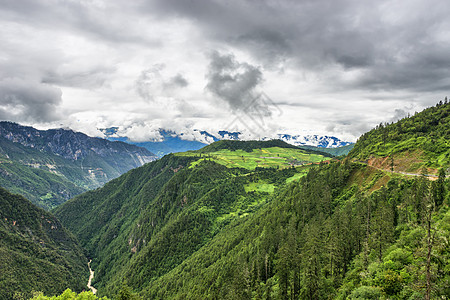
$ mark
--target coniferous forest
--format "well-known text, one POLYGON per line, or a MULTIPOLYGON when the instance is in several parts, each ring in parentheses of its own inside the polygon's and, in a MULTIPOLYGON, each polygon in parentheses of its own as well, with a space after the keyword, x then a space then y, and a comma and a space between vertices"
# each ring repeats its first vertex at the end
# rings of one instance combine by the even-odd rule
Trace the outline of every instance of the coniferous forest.
POLYGON ((378 1, 333 0, 0 0, 0 300, 428 300, 450 300, 450 12, 450 0, 378 1))
MULTIPOLYGON (((10 270, 0 276, 5 297, 16 299, 96 299, 101 296, 110 299, 448 299, 450 294, 450 200, 448 175, 450 146, 450 133, 448 123, 450 105, 446 101, 392 124, 381 124, 361 137, 347 156, 332 158, 329 154, 299 149, 279 141, 255 142, 222 141, 196 151, 172 154, 128 172, 97 189, 81 194, 51 211, 60 221, 41 209, 31 212, 31 202, 20 206, 4 203, 1 213, 2 235, 2 271, 13 261, 17 275, 34 265, 39 274, 29 273, 25 282, 20 282, 10 270), (88 279, 87 265, 88 257, 95 272, 93 284, 98 291, 96 296, 82 290, 88 279), (64 281, 50 283, 46 275, 56 271, 64 281), (51 240, 53 226, 65 227, 64 231, 51 240), (48 269, 38 269, 36 261, 49 261, 48 269), (10 217, 20 215, 27 216, 16 220, 12 224, 10 217), (44 281, 37 283, 36 276, 44 281)), ((22 202, 28 200, 2 191, 3 199, 22 202)))

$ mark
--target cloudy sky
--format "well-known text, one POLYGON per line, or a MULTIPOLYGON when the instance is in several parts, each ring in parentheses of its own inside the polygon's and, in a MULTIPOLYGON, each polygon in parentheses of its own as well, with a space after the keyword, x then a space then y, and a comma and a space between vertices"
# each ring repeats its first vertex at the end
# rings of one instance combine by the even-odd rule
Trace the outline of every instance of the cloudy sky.
POLYGON ((0 0, 0 118, 42 128, 67 127, 93 135, 99 135, 98 129, 117 125, 123 133, 137 140, 157 139, 156 128, 164 128, 186 133, 194 129, 213 131, 222 130, 239 130, 255 137, 279 133, 332 135, 351 141, 380 122, 390 122, 431 105, 449 95, 450 87, 450 6, 447 0, 400 0, 396 1, 326 0, 132 0, 0 0))

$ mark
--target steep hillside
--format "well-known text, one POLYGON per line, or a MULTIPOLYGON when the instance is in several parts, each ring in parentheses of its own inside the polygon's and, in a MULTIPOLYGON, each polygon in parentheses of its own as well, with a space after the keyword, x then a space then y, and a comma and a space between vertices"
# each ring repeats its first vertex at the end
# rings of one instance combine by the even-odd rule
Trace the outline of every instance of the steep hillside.
POLYGON ((52 129, 44 131, 10 122, 0 122, 0 136, 17 143, 49 153, 57 154, 67 159, 78 160, 93 156, 100 159, 116 168, 116 171, 122 172, 127 169, 129 164, 135 167, 141 165, 149 160, 153 160, 154 154, 144 149, 121 142, 111 142, 104 139, 90 137, 82 133, 66 129, 52 129), (123 162, 115 162, 118 158, 122 158, 123 162))
POLYGON ((24 299, 31 296, 33 291, 42 291, 48 294, 59 294, 69 287, 77 291, 84 290, 89 275, 87 261, 81 249, 74 238, 53 215, 37 207, 21 196, 11 194, 0 187, 0 287, 0 299, 24 299))
POLYGON ((86 181, 84 172, 73 162, 55 155, 45 153, 35 149, 23 146, 0 137, 0 185, 11 192, 23 195, 33 203, 43 208, 48 210, 85 191, 86 181))
POLYGON ((130 170, 155 159, 154 155, 145 149, 119 142, 110 142, 102 139, 89 137, 84 134, 62 129, 42 131, 8 122, 0 122, 0 184, 4 187, 28 197, 32 202, 47 209, 51 208, 86 190, 100 186, 106 182, 130 170))
POLYGON ((102 292, 111 295, 125 277, 131 282, 140 282, 143 288, 151 281, 170 271, 199 249, 233 220, 243 217, 259 209, 287 180, 300 172, 294 168, 288 168, 278 171, 272 168, 258 170, 253 172, 243 169, 226 167, 209 160, 198 161, 200 157, 171 155, 134 170, 110 182, 100 189, 83 194, 67 202, 55 210, 55 214, 75 233, 94 259, 94 268, 96 272, 96 287, 102 292))
POLYGON ((379 167, 401 171, 418 172, 424 167, 428 168, 428 173, 437 173, 437 168, 450 166, 450 104, 440 102, 434 107, 428 108, 421 112, 391 124, 381 124, 374 129, 362 135, 350 153, 349 157, 360 160, 364 160, 379 167))
MULTIPOLYGON (((447 183, 430 187, 427 178, 405 180, 399 175, 384 173, 363 165, 335 163, 311 170, 299 183, 290 185, 253 215, 234 220, 210 241, 171 271, 160 277, 141 292, 145 299, 306 299, 424 299, 429 285, 431 297, 444 299, 450 292, 448 263, 450 258, 450 250, 447 242, 450 235, 450 221, 449 200, 446 189, 444 197, 427 196, 430 189, 432 195, 447 183)), ((141 283, 132 281, 134 288, 139 291, 142 287, 141 283)))
MULTIPOLYGON (((428 158, 436 158, 439 176, 433 182, 426 176, 412 176, 378 166, 370 163, 380 153, 371 153, 368 138, 361 138, 351 152, 352 159, 336 161, 289 146, 280 141, 262 142, 220 141, 201 150, 171 155, 129 172, 100 189, 78 196, 59 207, 56 212, 61 219, 79 238, 94 259, 95 279, 100 295, 113 295, 124 281, 145 299, 445 299, 450 293, 450 250, 447 243, 450 238, 449 180, 444 172, 450 166, 438 151, 428 151, 428 158), (309 155, 309 163, 296 167, 287 163, 292 155, 309 155)), ((374 149, 391 149, 390 155, 406 155, 410 152, 392 150, 408 140, 413 154, 421 149, 423 140, 413 135, 410 139, 388 140, 374 149)), ((440 125, 448 116, 443 112, 426 132, 442 143, 446 126, 440 125)), ((366 136, 377 140, 378 128, 366 136)), ((436 113, 444 111, 445 104, 430 110, 436 113)))
POLYGON ((336 162, 311 168, 308 174, 290 185, 284 184, 297 170, 289 168, 281 171, 265 169, 255 173, 240 169, 226 168, 211 161, 204 161, 190 168, 176 160, 182 157, 171 156, 158 162, 168 166, 158 165, 148 169, 153 163, 132 171, 108 184, 102 189, 75 198, 58 208, 58 215, 75 231, 94 257, 99 293, 113 295, 124 280, 145 299, 198 299, 203 298, 272 299, 344 299, 405 297, 415 299, 424 298, 428 265, 431 274, 429 283, 434 297, 445 295, 449 292, 448 278, 450 274, 447 268, 450 256, 446 241, 450 236, 447 182, 444 177, 432 184, 424 177, 409 180, 401 175, 384 172, 362 164, 336 162), (114 205, 115 216, 109 222, 101 223, 107 213, 96 205, 97 199, 122 200, 122 207, 114 205), (163 185, 155 184, 155 179, 144 180, 148 184, 140 188, 133 178, 146 178, 144 174, 160 175, 155 170, 172 172, 163 185), (255 183, 276 186, 275 192, 251 191, 246 188, 255 183), (128 204, 141 210, 128 219, 128 204), (428 242, 428 232, 434 236, 432 244, 428 242), (427 249, 431 249, 429 265, 427 261, 427 249), (94 224, 84 225, 93 217, 94 224), (90 202, 95 204, 84 210, 90 202), (107 190, 108 185, 117 187, 107 190))

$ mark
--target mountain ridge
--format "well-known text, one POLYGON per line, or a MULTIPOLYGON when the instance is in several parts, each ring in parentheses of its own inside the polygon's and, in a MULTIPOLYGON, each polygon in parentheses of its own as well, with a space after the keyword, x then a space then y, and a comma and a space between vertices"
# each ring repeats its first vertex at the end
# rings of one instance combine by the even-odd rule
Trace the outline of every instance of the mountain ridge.
POLYGON ((127 151, 131 153, 142 154, 136 157, 137 160, 144 161, 146 156, 153 158, 154 154, 147 150, 140 149, 123 142, 118 142, 114 143, 97 137, 90 137, 83 133, 61 128, 45 130, 39 130, 29 126, 23 126, 14 122, 0 121, 0 135, 13 142, 19 143, 24 146, 38 149, 42 151, 50 152, 68 159, 76 160, 87 157, 91 151, 100 156, 105 157, 109 155, 113 152, 123 151, 127 151))
POLYGON ((34 205, 29 201, 21 196, 12 194, 0 187, 0 268, 3 272, 0 272, 0 299, 29 299, 34 291, 42 291, 48 294, 60 293, 69 287, 77 291, 83 291, 88 275, 87 260, 73 235, 64 228, 59 220, 50 213, 34 205), (19 296, 24 298, 15 298, 19 296))
POLYGON ((400 171, 420 173, 423 168, 427 169, 425 173, 438 173, 438 169, 442 167, 448 168, 450 164, 450 119, 450 103, 442 101, 435 106, 430 107, 409 117, 406 117, 394 123, 381 123, 371 130, 362 135, 348 155, 351 159, 366 161, 369 163, 385 169, 392 169, 400 171))
MULTIPOLYGON (((107 140, 120 141, 140 146, 146 148, 161 157, 166 154, 178 152, 193 151, 198 150, 214 142, 222 140, 227 140, 244 141, 241 138, 242 133, 238 131, 234 132, 225 130, 221 130, 214 134, 208 132, 195 129, 190 132, 178 134, 174 131, 162 129, 158 130, 159 139, 155 141, 145 141, 137 142, 131 141, 128 137, 119 135, 119 127, 112 127, 99 129, 99 130, 107 140), (189 139, 185 139, 186 134, 190 136, 189 139)), ((277 138, 292 145, 302 147, 305 149, 321 151, 322 148, 337 149, 339 150, 322 151, 329 153, 340 153, 339 155, 348 153, 345 147, 354 143, 343 141, 333 136, 303 135, 277 134, 277 138)), ((259 140, 264 141, 273 139, 266 137, 259 140)))
POLYGON ((146 149, 120 142, 112 142, 104 139, 88 137, 87 135, 64 129, 53 129, 44 131, 10 122, 0 122, 0 184, 16 193, 20 193, 39 206, 49 209, 88 189, 96 188, 126 172, 145 163, 155 160, 155 156, 146 149))
MULTIPOLYGON (((448 180, 441 170, 436 181, 432 182, 425 176, 412 176, 383 170, 358 161, 358 153, 365 154, 369 139, 362 139, 352 151, 355 156, 336 160, 319 159, 311 163, 281 165, 285 158, 280 151, 288 152, 299 148, 278 140, 290 148, 259 148, 272 142, 218 141, 202 150, 170 155, 125 174, 100 189, 79 196, 57 208, 56 213, 66 225, 74 231, 93 256, 93 262, 99 276, 95 282, 101 295, 113 295, 125 278, 131 288, 146 299, 198 299, 203 298, 272 299, 362 299, 426 298, 425 285, 433 286, 432 295, 439 297, 448 293, 448 264, 450 253, 444 244, 450 232, 448 180), (431 231, 436 235, 436 244, 429 244, 431 231), (233 160, 219 165, 223 154, 233 160), (249 166, 250 159, 257 164, 249 166), (264 160, 270 160, 273 164, 266 164, 264 160)), ((386 144, 395 142, 389 134, 386 144)))

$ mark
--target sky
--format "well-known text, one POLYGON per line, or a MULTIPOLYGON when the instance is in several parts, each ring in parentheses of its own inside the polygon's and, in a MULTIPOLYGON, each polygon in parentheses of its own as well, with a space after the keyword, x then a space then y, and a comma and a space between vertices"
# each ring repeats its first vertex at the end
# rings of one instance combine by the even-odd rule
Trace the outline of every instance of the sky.
POLYGON ((358 0, 220 0, 0 0, 0 120, 12 121, 42 129, 64 127, 95 136, 101 135, 100 128, 119 127, 119 133, 137 141, 160 139, 158 129, 174 130, 190 139, 198 139, 198 129, 214 133, 219 130, 241 131, 249 138, 270 137, 280 133, 329 135, 352 141, 381 122, 391 122, 435 104, 447 96, 450 89, 450 6, 447 0, 362 1, 358 0))

